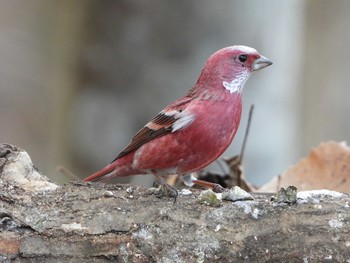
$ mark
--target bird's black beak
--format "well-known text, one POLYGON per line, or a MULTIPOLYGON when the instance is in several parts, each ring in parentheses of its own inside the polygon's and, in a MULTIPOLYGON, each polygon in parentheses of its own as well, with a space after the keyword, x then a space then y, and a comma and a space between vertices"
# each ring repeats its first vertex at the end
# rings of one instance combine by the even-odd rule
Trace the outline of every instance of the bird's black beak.
POLYGON ((267 58, 263 56, 259 57, 261 58, 256 59, 254 63, 253 64, 253 71, 257 71, 264 68, 269 66, 273 64, 273 62, 267 58))

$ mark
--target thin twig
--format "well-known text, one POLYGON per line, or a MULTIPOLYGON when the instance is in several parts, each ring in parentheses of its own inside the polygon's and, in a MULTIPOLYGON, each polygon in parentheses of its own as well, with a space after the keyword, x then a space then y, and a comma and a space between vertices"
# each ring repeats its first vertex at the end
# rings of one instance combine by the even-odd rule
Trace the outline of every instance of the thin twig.
POLYGON ((64 166, 60 165, 59 164, 56 168, 56 170, 65 176, 73 180, 74 181, 81 181, 81 179, 66 168, 64 166))
POLYGON ((242 162, 244 153, 247 140, 251 124, 252 117, 254 108, 254 104, 252 104, 250 108, 248 119, 247 126, 245 133, 243 142, 240 155, 239 156, 239 163, 241 163, 242 162))

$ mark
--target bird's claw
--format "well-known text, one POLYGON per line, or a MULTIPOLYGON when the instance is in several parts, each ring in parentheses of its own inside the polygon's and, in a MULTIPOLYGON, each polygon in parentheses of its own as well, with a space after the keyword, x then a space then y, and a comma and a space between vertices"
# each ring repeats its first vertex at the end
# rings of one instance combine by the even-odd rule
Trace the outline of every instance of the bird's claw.
POLYGON ((157 176, 157 182, 159 186, 156 191, 155 194, 157 197, 161 198, 165 196, 168 197, 174 197, 174 204, 175 204, 177 199, 178 193, 177 189, 174 187, 169 185, 164 179, 163 177, 157 176))
POLYGON ((213 184, 213 191, 216 193, 222 193, 226 190, 228 189, 225 189, 225 188, 218 184, 213 184))
POLYGON ((160 184, 158 190, 157 188, 157 193, 155 193, 156 196, 160 198, 164 197, 173 197, 174 199, 174 203, 176 203, 177 195, 178 197, 178 192, 176 188, 171 186, 168 184, 160 184))

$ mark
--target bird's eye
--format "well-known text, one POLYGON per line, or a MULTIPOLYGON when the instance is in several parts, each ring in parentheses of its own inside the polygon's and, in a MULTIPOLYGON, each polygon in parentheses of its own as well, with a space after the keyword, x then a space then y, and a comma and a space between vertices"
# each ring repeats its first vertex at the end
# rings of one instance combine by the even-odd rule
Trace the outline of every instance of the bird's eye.
POLYGON ((243 63, 247 61, 247 55, 241 54, 243 55, 239 55, 238 57, 239 61, 243 63))

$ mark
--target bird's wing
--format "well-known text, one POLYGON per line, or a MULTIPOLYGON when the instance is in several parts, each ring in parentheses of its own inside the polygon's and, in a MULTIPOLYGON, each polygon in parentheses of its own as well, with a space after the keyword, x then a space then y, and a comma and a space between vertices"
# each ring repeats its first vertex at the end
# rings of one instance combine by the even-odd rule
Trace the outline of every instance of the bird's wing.
POLYGON ((185 97, 176 101, 165 108, 149 122, 136 134, 128 145, 119 154, 112 162, 118 159, 139 148, 146 143, 159 137, 169 133, 174 132, 183 128, 187 126, 194 120, 194 116, 186 111, 186 107, 193 99, 189 97, 185 97))

